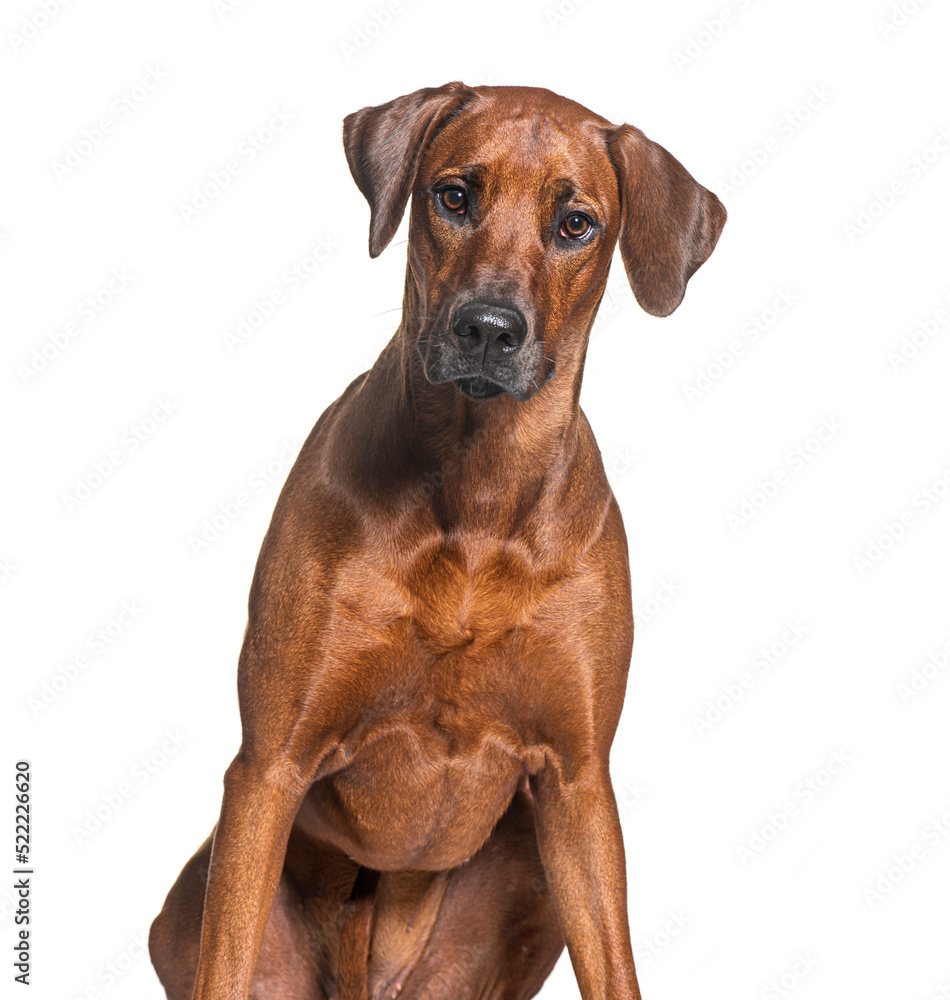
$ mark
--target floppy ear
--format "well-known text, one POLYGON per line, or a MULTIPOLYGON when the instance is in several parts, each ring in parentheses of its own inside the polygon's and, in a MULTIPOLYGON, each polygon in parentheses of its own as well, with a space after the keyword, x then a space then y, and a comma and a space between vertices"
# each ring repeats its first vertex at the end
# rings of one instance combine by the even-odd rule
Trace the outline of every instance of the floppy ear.
POLYGON ((609 134, 608 143, 618 175, 622 213, 619 238, 620 252, 630 284, 641 307, 654 316, 667 316, 682 302, 688 280, 712 253, 726 219, 726 211, 717 196, 699 184, 671 154, 630 125, 622 125, 609 134))
POLYGON ((438 88, 424 88, 381 105, 362 109, 347 116, 344 121, 343 138, 347 161, 356 184, 371 207, 369 247, 370 256, 376 258, 389 243, 398 227, 411 192, 422 153, 434 135, 446 122, 474 93, 461 82, 453 82, 438 88))

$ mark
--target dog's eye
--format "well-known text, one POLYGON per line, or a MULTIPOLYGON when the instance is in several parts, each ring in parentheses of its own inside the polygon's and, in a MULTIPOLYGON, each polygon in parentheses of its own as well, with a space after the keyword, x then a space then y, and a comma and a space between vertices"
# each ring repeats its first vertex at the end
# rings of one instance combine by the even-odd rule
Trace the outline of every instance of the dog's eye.
POLYGON ((464 190, 459 187, 448 187, 441 192, 440 198, 444 207, 453 213, 464 214, 467 208, 467 196, 464 190))
POLYGON ((585 237, 590 231, 592 227, 592 223, 585 215, 578 213, 572 213, 565 218, 561 225, 560 234, 563 237, 576 240, 585 237))

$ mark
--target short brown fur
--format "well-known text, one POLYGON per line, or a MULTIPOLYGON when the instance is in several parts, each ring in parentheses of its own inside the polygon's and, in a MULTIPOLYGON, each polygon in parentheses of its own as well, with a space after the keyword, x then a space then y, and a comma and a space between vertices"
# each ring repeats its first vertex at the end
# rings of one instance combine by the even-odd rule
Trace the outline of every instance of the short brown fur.
POLYGON ((343 138, 351 172, 371 206, 370 253, 375 256, 389 243, 412 196, 403 320, 373 368, 350 385, 315 424, 281 493, 254 575, 238 676, 243 740, 225 778, 221 815, 213 835, 184 869, 151 928, 151 956, 170 1000, 491 997, 521 999, 536 994, 566 941, 583 999, 639 998, 627 922, 624 853, 607 758, 623 703, 633 632, 626 539, 594 438, 578 402, 588 338, 617 241, 637 300, 656 316, 677 308, 689 278, 712 251, 726 217, 722 205, 669 154, 630 126, 616 127, 572 101, 532 88, 469 88, 457 83, 418 92, 347 117, 343 138), (598 228, 584 243, 564 236, 564 212, 583 212, 598 228), (468 192, 465 213, 447 214, 438 191, 449 182, 468 192), (488 320, 459 325, 460 308, 486 303, 488 320), (516 313, 523 344, 492 339, 516 313), (469 348, 475 335, 489 338, 481 355, 469 348))

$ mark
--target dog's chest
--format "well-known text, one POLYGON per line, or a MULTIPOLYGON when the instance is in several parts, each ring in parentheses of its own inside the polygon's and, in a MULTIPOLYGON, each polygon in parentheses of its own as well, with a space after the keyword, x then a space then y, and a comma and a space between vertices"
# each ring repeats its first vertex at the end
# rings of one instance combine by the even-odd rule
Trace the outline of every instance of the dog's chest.
POLYGON ((476 655, 498 645, 532 623, 539 609, 550 603, 550 595, 527 552, 517 545, 476 537, 453 541, 438 537, 428 541, 393 544, 389 552, 361 556, 339 570, 331 596, 327 623, 334 648, 356 656, 382 646, 401 647, 416 658, 421 654, 437 657, 468 649, 476 655))
POLYGON ((432 543, 399 569, 399 584, 409 606, 413 630, 420 643, 435 656, 468 649, 475 655, 493 645, 497 645, 530 623, 533 609, 540 597, 539 582, 527 554, 514 545, 475 538, 462 541, 432 543))
POLYGON ((561 615, 574 613, 573 601, 537 574, 528 555, 511 545, 479 540, 418 546, 395 569, 383 559, 361 561, 337 582, 354 597, 337 601, 330 634, 335 655, 323 704, 336 703, 334 683, 348 694, 339 702, 351 706, 358 697, 359 711, 340 719, 339 744, 325 762, 325 775, 312 790, 307 822, 315 832, 370 867, 444 867, 462 863, 482 844, 513 795, 521 775, 538 771, 548 750, 548 721, 557 715, 576 681, 573 663, 561 647, 566 633, 561 615), (398 845, 393 843, 392 829, 402 831, 398 845))
POLYGON ((357 698, 370 716, 394 718, 405 712, 405 727, 418 730, 427 747, 445 747, 450 758, 456 756, 456 746, 483 730, 481 719, 493 719, 520 729, 543 715, 551 698, 561 698, 568 678, 563 671, 578 659, 565 645, 577 634, 579 617, 587 610, 579 596, 578 578, 550 579, 539 573, 528 552, 509 543, 477 538, 407 547, 412 554, 394 564, 382 558, 361 560, 340 575, 325 641, 334 663, 326 677, 328 686, 358 684, 357 698))
POLYGON ((394 677, 362 711, 360 721, 341 737, 339 759, 333 771, 315 785, 309 798, 314 808, 307 825, 364 864, 381 869, 412 867, 442 869, 463 863, 482 845, 509 802, 525 769, 524 743, 513 715, 518 715, 517 701, 509 701, 474 681, 461 687, 454 683, 440 684, 419 676, 414 682, 404 675, 402 681, 394 677))

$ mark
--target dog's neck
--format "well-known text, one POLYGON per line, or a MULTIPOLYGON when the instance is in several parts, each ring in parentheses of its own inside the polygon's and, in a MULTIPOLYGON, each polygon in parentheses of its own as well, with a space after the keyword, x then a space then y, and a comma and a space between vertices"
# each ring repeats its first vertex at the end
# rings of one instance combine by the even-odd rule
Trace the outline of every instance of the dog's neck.
MULTIPOLYGON (((577 341, 579 357, 558 357, 555 374, 531 399, 521 402, 506 394, 483 400, 468 399, 453 382, 434 384, 427 379, 418 344, 422 320, 408 281, 401 324, 345 406, 348 416, 340 430, 354 445, 346 450, 349 479, 355 488, 387 505, 397 490, 418 494, 420 502, 452 506, 439 514, 448 523, 473 527, 516 523, 530 510, 559 497, 551 517, 577 521, 600 517, 597 493, 605 504, 609 496, 595 441, 578 403, 587 337, 577 341), (581 464, 590 489, 586 497, 567 497, 567 481, 581 464), (464 489, 444 488, 451 478, 464 484, 464 489)), ((593 314, 583 322, 592 326, 593 314)))
POLYGON ((554 376, 528 401, 518 401, 506 393, 484 401, 467 398, 454 383, 432 384, 426 376, 418 344, 424 319, 411 272, 407 273, 401 324, 377 364, 387 366, 389 378, 398 379, 401 426, 414 428, 417 440, 413 443, 420 453, 436 463, 458 456, 460 450, 478 449, 481 442, 496 451, 503 449, 514 459, 539 470, 566 457, 565 450, 575 447, 578 423, 581 418, 579 400, 588 329, 579 345, 578 357, 558 357, 554 376))
POLYGON ((405 322, 396 332, 359 388, 358 397, 368 401, 365 408, 356 400, 359 415, 349 431, 359 439, 359 449, 350 453, 350 479, 362 492, 389 507, 397 491, 415 495, 419 503, 434 510, 444 526, 504 534, 517 532, 534 511, 550 508, 548 526, 555 530, 561 521, 570 521, 581 535, 583 521, 598 521, 609 491, 604 477, 602 490, 596 489, 599 454, 577 400, 581 373, 559 372, 531 399, 521 403, 507 394, 481 401, 467 399, 454 383, 431 384, 426 377, 416 343, 418 332, 405 322), (583 498, 568 494, 568 483, 580 463, 585 469, 591 489, 583 498))

